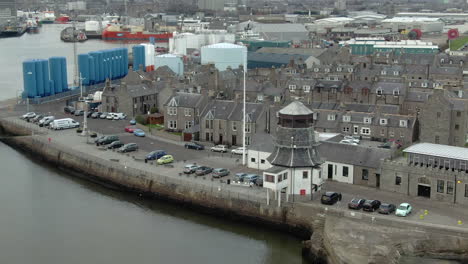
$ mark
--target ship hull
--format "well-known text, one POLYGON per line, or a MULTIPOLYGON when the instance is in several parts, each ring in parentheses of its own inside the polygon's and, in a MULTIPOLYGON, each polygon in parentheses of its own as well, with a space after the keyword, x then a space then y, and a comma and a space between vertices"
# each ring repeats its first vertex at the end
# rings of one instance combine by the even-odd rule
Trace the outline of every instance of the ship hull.
POLYGON ((169 42, 169 39, 172 38, 172 33, 146 33, 138 32, 134 33, 128 32, 115 31, 117 32, 111 31, 104 31, 102 34, 102 39, 107 40, 122 40, 137 41, 142 40, 140 41, 148 40, 152 37, 154 37, 156 42, 159 43, 165 43, 169 42))

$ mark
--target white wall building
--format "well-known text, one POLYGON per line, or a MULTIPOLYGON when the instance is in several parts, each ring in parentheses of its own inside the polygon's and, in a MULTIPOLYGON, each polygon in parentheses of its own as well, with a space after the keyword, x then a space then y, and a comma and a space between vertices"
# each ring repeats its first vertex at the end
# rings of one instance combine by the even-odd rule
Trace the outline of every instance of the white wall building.
POLYGON ((201 64, 208 64, 213 63, 218 70, 223 71, 229 67, 233 69, 237 69, 241 66, 247 63, 247 49, 245 46, 237 45, 229 43, 220 43, 216 44, 201 47, 201 64))

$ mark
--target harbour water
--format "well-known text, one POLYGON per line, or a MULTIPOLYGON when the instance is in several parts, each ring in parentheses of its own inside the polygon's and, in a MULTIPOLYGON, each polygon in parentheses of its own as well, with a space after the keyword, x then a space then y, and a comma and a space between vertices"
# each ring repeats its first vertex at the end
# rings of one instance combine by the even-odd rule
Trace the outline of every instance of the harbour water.
MULTIPOLYGON (((177 206, 155 201, 145 200, 134 195, 114 191, 74 177, 70 174, 41 163, 5 145, 0 142, 0 263, 18 264, 31 263, 181 263, 302 263, 300 241, 292 236, 266 229, 217 217, 203 215, 177 206)), ((22 60, 36 58, 47 58, 53 56, 67 56, 69 83, 72 79, 73 69, 73 44, 60 42, 59 36, 60 30, 68 25, 44 25, 38 34, 26 34, 19 38, 0 39, 0 100, 15 97, 23 87, 22 78, 22 60)), ((77 43, 78 53, 114 47, 123 47, 122 43, 108 43, 98 40, 89 40, 84 43, 77 43)))

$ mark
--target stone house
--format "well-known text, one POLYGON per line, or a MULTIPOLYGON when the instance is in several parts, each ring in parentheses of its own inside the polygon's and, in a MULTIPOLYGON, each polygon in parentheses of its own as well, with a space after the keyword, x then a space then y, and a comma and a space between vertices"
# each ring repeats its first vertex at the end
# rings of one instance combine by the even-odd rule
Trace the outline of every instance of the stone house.
POLYGON ((207 103, 208 99, 205 94, 191 93, 182 92, 178 92, 168 100, 165 105, 164 117, 164 121, 165 129, 171 131, 175 131, 180 132, 186 129, 192 128, 200 123, 200 115, 205 107, 207 103))

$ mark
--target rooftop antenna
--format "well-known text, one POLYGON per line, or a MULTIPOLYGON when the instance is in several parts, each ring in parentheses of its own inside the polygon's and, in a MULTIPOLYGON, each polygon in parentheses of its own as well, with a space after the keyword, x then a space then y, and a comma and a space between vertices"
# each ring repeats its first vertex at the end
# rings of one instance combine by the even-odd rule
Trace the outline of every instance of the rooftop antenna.
POLYGON ((74 67, 74 87, 78 86, 80 83, 78 79, 80 78, 81 80, 81 74, 78 73, 77 53, 77 43, 76 45, 77 39, 77 32, 75 27, 75 23, 74 19, 72 23, 73 27, 73 49, 74 67))

